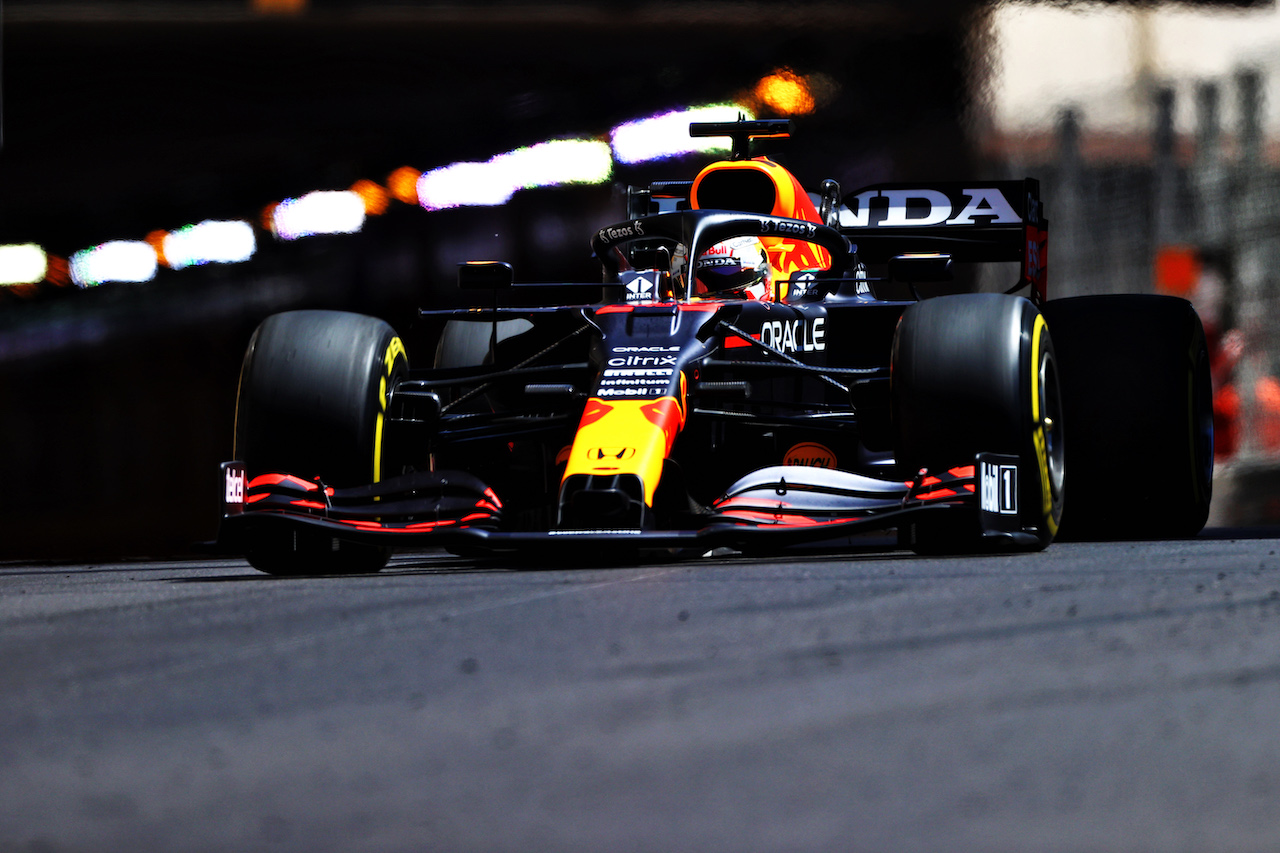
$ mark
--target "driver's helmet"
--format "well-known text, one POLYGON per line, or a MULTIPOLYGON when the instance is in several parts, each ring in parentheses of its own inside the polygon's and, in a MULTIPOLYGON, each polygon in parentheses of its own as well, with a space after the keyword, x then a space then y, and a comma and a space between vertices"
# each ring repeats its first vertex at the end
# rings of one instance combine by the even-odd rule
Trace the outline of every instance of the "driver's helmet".
POLYGON ((695 281, 694 296, 712 294, 764 301, 773 301, 773 272, 764 246, 758 238, 746 236, 731 238, 712 246, 698 258, 694 268, 695 281))

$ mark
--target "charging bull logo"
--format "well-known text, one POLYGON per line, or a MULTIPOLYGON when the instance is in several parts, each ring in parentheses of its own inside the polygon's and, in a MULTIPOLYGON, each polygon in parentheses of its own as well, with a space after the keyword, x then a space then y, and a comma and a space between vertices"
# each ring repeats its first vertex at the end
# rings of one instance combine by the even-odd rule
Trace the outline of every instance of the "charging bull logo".
POLYGON ((824 269, 830 267, 830 254, 817 244, 771 237, 763 237, 762 242, 765 246, 771 264, 778 279, 789 279, 792 274, 807 270, 824 269))

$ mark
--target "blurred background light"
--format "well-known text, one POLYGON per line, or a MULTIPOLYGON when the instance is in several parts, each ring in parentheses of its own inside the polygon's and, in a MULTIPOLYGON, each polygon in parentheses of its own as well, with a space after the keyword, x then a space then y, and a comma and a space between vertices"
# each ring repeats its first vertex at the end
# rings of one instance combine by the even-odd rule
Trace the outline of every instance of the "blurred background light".
POLYGON ((174 270, 210 263, 237 263, 246 261, 256 253, 256 241, 252 226, 243 221, 223 221, 207 220, 200 223, 183 227, 168 234, 162 241, 162 261, 174 270))
POLYGON ((780 69, 774 73, 761 79, 757 84, 754 94, 759 101, 781 114, 788 115, 802 115, 812 113, 816 107, 816 101, 808 78, 788 69, 780 69))
POLYGON ((422 207, 432 210, 463 206, 488 206, 504 204, 519 189, 606 182, 612 174, 611 149, 607 143, 589 140, 554 140, 494 156, 489 161, 456 163, 423 173, 417 183, 417 196, 422 207))
POLYGON ((376 216, 382 215, 388 207, 390 199, 387 189, 370 180, 362 179, 357 181, 350 187, 350 191, 355 193, 361 198, 367 215, 376 216))
POLYGON ((169 236, 167 231, 163 230, 154 230, 146 235, 145 240, 152 248, 155 252, 159 264, 167 266, 168 262, 165 255, 164 248, 165 239, 169 236))
POLYGON ((718 104, 665 113, 625 123, 614 128, 611 134, 613 154, 619 163, 633 164, 693 153, 729 152, 731 143, 725 138, 690 138, 688 125, 692 122, 723 122, 736 120, 740 114, 749 119, 755 117, 749 108, 739 104, 718 104))
POLYGON ((304 237, 325 234, 347 234, 359 232, 363 227, 366 213, 365 202, 357 193, 349 191, 316 191, 295 199, 287 199, 274 207, 270 214, 272 230, 280 240, 293 240, 304 237))
POLYGON ((505 203, 514 191, 513 187, 484 162, 461 162, 429 171, 422 174, 417 183, 417 196, 422 207, 429 210, 471 205, 497 205, 505 203))
POLYGON ((422 173, 408 165, 395 170, 387 178, 387 189, 392 197, 404 203, 414 205, 418 204, 417 184, 422 173))
POLYGON ((276 234, 275 221, 275 212, 280 202, 270 202, 263 207, 259 215, 258 221, 260 226, 263 230, 273 234, 276 234))
POLYGON ((48 266, 45 281, 57 287, 64 288, 71 284, 69 265, 68 259, 50 255, 48 259, 48 266))
POLYGON ((70 272, 73 283, 80 287, 91 287, 108 282, 140 283, 152 280, 156 275, 158 264, 156 252, 149 243, 139 241, 110 241, 76 253, 70 258, 70 272))
POLYGON ((38 283, 45 278, 48 270, 48 259, 44 250, 35 244, 0 245, 0 286, 7 286, 38 283))
MULTIPOLYGON (((499 154, 483 162, 458 162, 424 173, 406 165, 388 174, 385 187, 363 178, 344 191, 319 191, 265 206, 260 217, 261 227, 285 241, 321 234, 351 234, 362 230, 366 217, 383 214, 393 199, 432 210, 463 206, 502 205, 521 189, 607 182, 612 178, 615 161, 630 164, 694 153, 722 154, 731 150, 727 139, 689 137, 688 124, 701 121, 727 121, 754 117, 754 109, 743 104, 725 103, 669 112, 621 124, 610 132, 610 142, 586 139, 553 140, 499 154)), ((76 253, 62 264, 59 285, 95 286, 107 282, 139 282, 153 279, 160 264, 176 269, 213 263, 236 263, 249 260, 257 250, 253 226, 248 222, 208 220, 170 232, 159 230, 148 233, 145 242, 113 241, 76 253)), ((758 81, 753 102, 783 113, 811 112, 816 102, 811 79, 783 68, 758 81)), ((0 247, 0 286, 39 282, 49 275, 42 249, 33 245, 0 247)))
POLYGON ((303 13, 307 10, 308 0, 251 0, 251 8, 253 12, 262 15, 295 15, 303 13))
POLYGON ((512 183, 517 189, 580 184, 597 184, 607 182, 612 174, 612 157, 610 145, 602 141, 569 139, 549 141, 526 148, 521 148, 493 159, 494 166, 509 175, 512 183))

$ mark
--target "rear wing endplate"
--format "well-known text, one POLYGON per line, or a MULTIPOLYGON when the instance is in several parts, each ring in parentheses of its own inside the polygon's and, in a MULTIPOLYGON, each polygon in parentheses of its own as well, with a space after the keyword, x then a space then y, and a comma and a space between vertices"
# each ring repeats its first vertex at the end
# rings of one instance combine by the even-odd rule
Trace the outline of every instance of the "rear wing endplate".
POLYGON ((897 183, 876 184, 844 196, 839 212, 839 231, 856 244, 859 258, 872 263, 885 263, 901 254, 929 252, 945 253, 960 262, 1020 262, 1022 276, 1013 291, 1030 286, 1033 300, 1042 301, 1047 297, 1047 222, 1039 196, 1039 181, 1027 178, 1019 181, 949 182, 928 185, 897 183))

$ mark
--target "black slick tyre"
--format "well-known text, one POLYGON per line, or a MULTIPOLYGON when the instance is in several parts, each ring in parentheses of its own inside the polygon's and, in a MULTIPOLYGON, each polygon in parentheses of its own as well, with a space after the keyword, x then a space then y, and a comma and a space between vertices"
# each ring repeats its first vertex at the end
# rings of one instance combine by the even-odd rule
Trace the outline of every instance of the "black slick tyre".
POLYGON ((1077 297, 1046 302, 1043 309, 1058 348, 1064 406, 1071 424, 1072 458, 1072 499, 1063 521, 1063 537, 1070 539, 1163 539, 1195 536, 1207 522, 1212 490, 1213 460, 1212 394, 1208 351, 1201 321, 1189 302, 1175 297, 1133 294, 1077 297))
POLYGON ((444 326, 436 350, 434 364, 436 368, 454 368, 477 367, 490 362, 493 347, 495 323, 450 320, 444 326))
POLYGON ((920 553, 962 553, 1011 547, 1034 551, 1046 547, 1056 535, 1063 511, 1065 487, 1065 431, 1059 394, 1055 350, 1044 319, 1030 300, 999 294, 956 294, 928 299, 909 306, 904 312, 893 342, 891 393, 897 461, 906 476, 922 468, 937 470, 972 465, 978 452, 1018 455, 1020 473, 1018 501, 1020 523, 1025 535, 1020 542, 983 539, 976 511, 940 513, 910 525, 899 533, 903 543, 920 553))
MULTIPOLYGON (((251 339, 242 365, 236 411, 236 457, 244 462, 249 479, 267 472, 287 473, 341 488, 376 483, 391 472, 385 471, 383 436, 388 398, 397 380, 408 368, 404 345, 389 324, 371 317, 336 311, 304 310, 273 315, 262 322, 251 339)), ((264 529, 252 531, 246 549, 250 564, 271 574, 316 574, 378 571, 387 562, 387 549, 343 541, 318 532, 264 529)))

